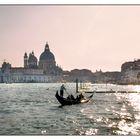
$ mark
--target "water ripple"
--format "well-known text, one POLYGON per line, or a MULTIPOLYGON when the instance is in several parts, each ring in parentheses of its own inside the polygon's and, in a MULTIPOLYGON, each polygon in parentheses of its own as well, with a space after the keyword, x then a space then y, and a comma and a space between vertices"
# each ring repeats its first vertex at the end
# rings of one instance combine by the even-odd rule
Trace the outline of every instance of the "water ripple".
MULTIPOLYGON (((140 135, 140 94, 124 93, 112 93, 106 94, 94 93, 93 99, 88 103, 69 106, 61 106, 55 97, 55 93, 60 87, 61 83, 47 84, 39 84, 10 84, 0 85, 0 133, 2 135, 140 135)), ((108 85, 108 88, 112 88, 117 90, 126 89, 131 87, 124 86, 108 85)), ((76 85, 70 82, 67 86, 74 91, 76 85)), ((94 85, 98 88, 103 88, 107 85, 94 85)))

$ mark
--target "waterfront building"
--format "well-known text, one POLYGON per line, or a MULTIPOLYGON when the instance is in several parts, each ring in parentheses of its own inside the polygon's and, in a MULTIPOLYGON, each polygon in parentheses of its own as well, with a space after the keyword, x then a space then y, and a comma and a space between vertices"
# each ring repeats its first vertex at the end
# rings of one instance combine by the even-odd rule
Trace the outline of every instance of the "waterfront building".
POLYGON ((65 81, 74 82, 75 82, 76 78, 77 79, 82 82, 93 82, 95 78, 93 73, 91 73, 93 72, 87 69, 74 69, 69 72, 70 71, 63 71, 63 78, 65 81))
POLYGON ((2 83, 2 71, 0 67, 0 83, 2 83))
POLYGON ((140 59, 136 60, 123 63, 121 67, 121 72, 124 73, 126 72, 124 71, 133 70, 140 70, 140 59))
POLYGON ((140 84, 140 59, 139 59, 137 60, 136 60, 128 62, 123 63, 121 67, 121 83, 124 84, 140 84))
POLYGON ((125 73, 122 73, 121 80, 121 84, 140 84, 140 70, 126 70, 125 73))
POLYGON ((57 69, 58 69, 56 66, 55 57, 51 51, 50 51, 48 43, 46 43, 45 47, 44 52, 42 52, 41 56, 40 54, 39 64, 39 68, 43 69, 45 74, 50 74, 55 75, 57 73, 57 69))
POLYGON ((44 70, 43 71, 43 74, 50 75, 58 75, 62 74, 62 69, 58 66, 56 64, 55 57, 54 55, 50 50, 48 43, 46 43, 44 51, 41 54, 39 59, 39 63, 37 59, 37 58, 34 54, 34 52, 30 53, 29 56, 28 58, 28 56, 26 52, 25 51, 24 58, 24 68, 40 69, 44 70))
POLYGON ((3 62, 0 74, 0 82, 9 83, 19 83, 36 82, 42 83, 47 82, 56 82, 60 80, 62 75, 62 69, 58 66, 56 64, 55 58, 54 54, 50 51, 48 43, 46 43, 45 47, 44 52, 41 53, 40 57, 39 62, 33 51, 30 54, 29 52, 29 56, 25 51, 24 58, 24 67, 12 67, 11 64, 7 63, 8 62, 3 62))
POLYGON ((122 64, 121 68, 121 72, 115 72, 117 71, 111 72, 107 72, 97 71, 94 73, 91 71, 87 69, 76 69, 69 71, 63 71, 61 67, 59 67, 56 63, 55 56, 51 51, 48 43, 46 43, 45 46, 44 50, 40 55, 39 59, 36 58, 34 51, 30 53, 25 52, 23 58, 24 66, 22 67, 12 67, 10 63, 4 62, 3 63, 1 68, 0 69, 0 83, 23 83, 36 82, 40 83, 53 82, 62 82, 66 81, 71 82, 75 82, 76 79, 80 79, 78 80, 84 82, 101 83, 106 83, 127 84, 140 84, 140 59, 132 61, 133 62, 126 62, 122 64))
POLYGON ((44 75, 43 72, 44 71, 40 69, 36 70, 32 69, 28 70, 30 69, 18 68, 12 68, 10 69, 5 71, 3 75, 3 82, 8 83, 40 83, 53 82, 57 82, 55 81, 59 80, 59 76, 48 75, 44 75))

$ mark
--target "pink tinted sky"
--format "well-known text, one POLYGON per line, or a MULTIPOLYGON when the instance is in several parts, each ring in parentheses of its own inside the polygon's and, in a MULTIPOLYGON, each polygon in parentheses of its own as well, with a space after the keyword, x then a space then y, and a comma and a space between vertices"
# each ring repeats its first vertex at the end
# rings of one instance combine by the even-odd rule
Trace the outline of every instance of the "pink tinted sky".
POLYGON ((23 57, 25 50, 28 54, 33 50, 38 60, 40 55, 44 50, 44 48, 46 41, 49 43, 50 49, 54 54, 56 59, 56 63, 60 66, 65 70, 71 70, 76 68, 81 69, 85 68, 93 71, 102 69, 102 71, 120 71, 122 63, 128 61, 132 61, 140 58, 140 6, 134 6, 130 5, 128 6, 116 5, 112 6, 106 5, 41 5, 34 6, 32 5, 2 6, 1 4, 0 9, 0 65, 2 64, 4 59, 12 64, 12 66, 23 66, 23 57))

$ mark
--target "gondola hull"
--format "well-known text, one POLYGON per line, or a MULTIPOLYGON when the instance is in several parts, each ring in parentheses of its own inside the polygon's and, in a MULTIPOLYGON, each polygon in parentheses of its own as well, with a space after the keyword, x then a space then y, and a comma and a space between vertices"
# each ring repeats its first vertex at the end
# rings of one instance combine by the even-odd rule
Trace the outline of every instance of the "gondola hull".
POLYGON ((67 105, 71 105, 83 103, 86 103, 92 98, 93 94, 87 98, 85 100, 84 98, 80 100, 75 99, 71 100, 73 99, 67 99, 63 97, 58 94, 58 91, 57 91, 55 96, 62 106, 67 105))

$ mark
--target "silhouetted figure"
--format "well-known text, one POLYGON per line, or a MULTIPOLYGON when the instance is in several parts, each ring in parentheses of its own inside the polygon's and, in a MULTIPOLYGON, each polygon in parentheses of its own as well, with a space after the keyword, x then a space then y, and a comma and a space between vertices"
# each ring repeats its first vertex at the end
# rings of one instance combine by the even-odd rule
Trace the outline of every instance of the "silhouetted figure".
POLYGON ((72 95, 68 95, 67 99, 71 100, 75 100, 74 96, 71 94, 72 95))
POLYGON ((63 83, 60 88, 60 96, 62 96, 63 98, 64 90, 66 90, 65 86, 64 85, 63 83))
POLYGON ((85 97, 82 95, 82 93, 76 96, 78 97, 76 99, 79 101, 85 97))
POLYGON ((76 99, 74 97, 71 93, 71 99, 74 100, 76 99))

